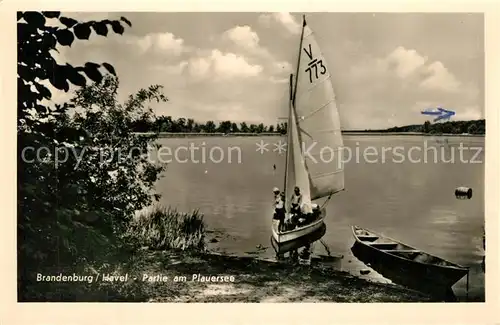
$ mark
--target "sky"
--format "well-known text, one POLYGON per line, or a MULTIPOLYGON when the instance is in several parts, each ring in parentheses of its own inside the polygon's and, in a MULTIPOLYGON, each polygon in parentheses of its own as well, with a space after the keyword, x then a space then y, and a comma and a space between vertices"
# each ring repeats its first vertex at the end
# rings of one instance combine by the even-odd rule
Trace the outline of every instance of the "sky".
MULTIPOLYGON (((97 63, 108 62, 114 66, 120 80, 120 96, 122 100, 139 89, 154 84, 162 84, 169 102, 152 105, 157 115, 191 118, 203 122, 209 120, 277 124, 287 111, 288 77, 296 65, 301 27, 301 14, 291 13, 109 13, 71 12, 64 15, 80 20, 116 19, 123 15, 132 22, 132 28, 126 28, 124 35, 109 34, 107 38, 93 34, 90 41, 78 41, 70 47, 60 48, 56 60, 61 63, 82 64, 87 61, 97 63)), ((373 129, 422 123, 429 118, 421 114, 422 110, 440 107, 456 111, 453 120, 484 119, 484 31, 482 14, 400 13, 306 13, 306 19, 322 51, 331 74, 343 129, 373 129)), ((61 102, 71 97, 70 93, 56 93, 53 102, 61 102)))

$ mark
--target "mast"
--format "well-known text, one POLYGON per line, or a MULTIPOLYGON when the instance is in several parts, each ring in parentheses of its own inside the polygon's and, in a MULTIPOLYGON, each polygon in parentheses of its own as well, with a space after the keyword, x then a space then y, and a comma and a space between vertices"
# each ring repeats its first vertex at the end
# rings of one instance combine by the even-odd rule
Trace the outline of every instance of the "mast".
POLYGON ((304 33, 304 28, 306 25, 305 15, 303 15, 303 21, 301 33, 299 49, 297 64, 296 75, 295 74, 296 81, 294 87, 294 89, 292 103, 293 107, 295 104, 295 100, 299 75, 300 62, 302 50, 303 37, 304 33))
MULTIPOLYGON (((299 131, 299 123, 300 119, 297 113, 295 104, 298 85, 299 77, 299 73, 301 58, 302 49, 304 34, 304 32, 306 24, 305 15, 302 15, 303 21, 300 40, 299 51, 297 63, 297 66, 295 78, 294 92, 293 95, 291 113, 295 114, 295 120, 296 126, 299 131)), ((304 144, 302 140, 302 136, 300 132, 298 132, 299 143, 299 147, 298 149, 301 153, 304 144)), ((305 167, 307 171, 307 166, 305 166, 305 167)))
MULTIPOLYGON (((290 123, 290 115, 292 112, 293 89, 293 74, 290 74, 289 87, 289 117, 287 123, 287 130, 286 134, 288 135, 290 123)), ((287 140, 287 146, 285 167, 284 184, 283 191, 286 195, 287 181, 287 176, 289 164, 288 154, 288 150, 290 150, 290 145, 287 140)))
MULTIPOLYGON (((300 67, 300 61, 302 49, 302 46, 305 23, 305 15, 303 15, 303 22, 300 39, 298 56, 296 72, 295 79, 295 85, 293 85, 293 74, 290 75, 290 92, 289 109, 289 113, 287 127, 287 135, 291 134, 290 133, 291 127, 291 114, 295 114, 294 105, 297 88, 298 80, 298 75, 300 67)), ((285 203, 288 196, 287 189, 287 177, 289 165, 289 161, 288 156, 291 150, 293 150, 292 145, 289 140, 289 135, 287 138, 287 144, 285 174, 284 183, 285 203)))

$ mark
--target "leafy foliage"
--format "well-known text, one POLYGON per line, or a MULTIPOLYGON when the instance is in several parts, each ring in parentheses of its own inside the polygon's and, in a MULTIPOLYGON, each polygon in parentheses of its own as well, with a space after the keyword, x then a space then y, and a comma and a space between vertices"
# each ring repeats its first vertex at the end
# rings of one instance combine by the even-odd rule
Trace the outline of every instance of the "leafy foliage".
MULTIPOLYGON (((101 83, 83 87, 77 92, 72 104, 81 109, 73 118, 63 115, 51 125, 50 136, 54 142, 43 142, 49 153, 42 161, 25 155, 30 164, 24 163, 24 169, 30 171, 29 177, 24 177, 20 184, 20 192, 28 196, 20 202, 23 220, 20 224, 24 240, 21 244, 21 249, 43 249, 45 255, 67 260, 74 260, 80 256, 96 258, 95 248, 111 244, 110 240, 123 233, 134 212, 152 203, 152 198, 160 198, 152 191, 154 184, 165 167, 156 165, 149 155, 154 137, 139 137, 129 132, 128 123, 136 118, 153 118, 152 110, 144 107, 145 103, 152 100, 166 101, 159 86, 153 86, 134 95, 123 105, 118 104, 116 98, 119 83, 117 78, 107 75, 101 83), (46 251, 52 247, 51 255, 46 251)), ((34 253, 26 251, 30 256, 34 253)))
MULTIPOLYGON (((80 87, 86 85, 85 75, 94 82, 100 82, 103 76, 99 69, 102 65, 110 74, 115 74, 113 67, 107 63, 98 64, 94 63, 87 63, 83 66, 75 67, 69 64, 61 65, 56 62, 51 51, 58 52, 57 45, 70 47, 77 40, 88 40, 93 29, 97 35, 107 36, 109 26, 115 33, 122 34, 125 30, 119 21, 104 20, 100 21, 79 22, 72 18, 61 16, 60 12, 17 12, 18 71, 18 127, 24 126, 30 129, 35 123, 31 110, 35 110, 40 118, 55 116, 64 112, 68 107, 67 105, 57 106, 54 111, 39 103, 44 99, 51 99, 51 93, 48 88, 43 85, 40 81, 49 81, 51 85, 60 90, 68 92, 70 83, 80 87), (31 91, 33 86, 37 91, 31 91)), ((121 21, 131 26, 130 22, 122 17, 121 21)))
POLYGON ((114 67, 108 63, 99 64, 90 62, 78 67, 67 64, 58 64, 53 56, 60 46, 71 46, 75 41, 90 39, 93 30, 97 35, 107 35, 110 30, 121 35, 124 31, 124 25, 131 26, 130 21, 123 17, 118 21, 111 20, 80 22, 72 18, 62 16, 60 12, 17 12, 18 62, 18 152, 18 274, 20 299, 30 294, 26 289, 33 281, 35 272, 48 267, 76 266, 82 263, 110 257, 121 244, 120 237, 124 232, 134 212, 160 198, 153 190, 153 185, 165 167, 156 165, 147 156, 156 137, 138 137, 130 133, 129 125, 138 119, 151 121, 153 117, 152 109, 146 106, 149 101, 167 101, 161 86, 155 85, 130 96, 126 103, 120 105, 117 100, 118 79, 114 67), (51 91, 44 85, 46 81, 57 89, 68 92, 70 84, 80 87, 73 100, 66 104, 49 107, 43 101, 52 97, 51 91), (69 111, 73 107, 77 113, 72 116, 69 111), (93 82, 88 84, 87 78, 93 82))

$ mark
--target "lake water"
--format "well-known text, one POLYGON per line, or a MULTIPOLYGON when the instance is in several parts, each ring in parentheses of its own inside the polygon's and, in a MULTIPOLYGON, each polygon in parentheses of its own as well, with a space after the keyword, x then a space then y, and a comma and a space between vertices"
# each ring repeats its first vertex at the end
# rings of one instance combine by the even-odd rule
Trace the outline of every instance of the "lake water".
MULTIPOLYGON (((344 145, 352 151, 353 158, 345 163, 345 190, 335 195, 327 205, 326 232, 323 239, 332 252, 344 255, 341 268, 359 276, 359 270, 368 268, 353 256, 350 250, 354 241, 350 225, 358 225, 383 234, 430 253, 471 268, 469 296, 476 300, 484 299, 484 275, 480 266, 483 254, 482 241, 484 222, 484 138, 476 137, 366 136, 344 136, 344 145), (474 189, 470 200, 459 200, 454 196, 455 188, 465 186, 474 189), (460 156, 459 145, 465 148, 460 156)), ((173 154, 177 148, 178 157, 170 163, 164 176, 156 186, 162 196, 161 203, 187 212, 198 208, 204 215, 208 227, 223 235, 209 248, 230 254, 244 255, 251 254, 271 259, 276 255, 270 244, 270 228, 274 185, 283 188, 285 155, 277 152, 273 144, 286 138, 267 136, 263 137, 220 137, 160 139, 160 144, 173 154), (264 152, 259 152, 256 143, 262 140, 268 144, 264 152), (189 152, 188 146, 195 148, 194 154, 189 152), (266 249, 256 250, 257 245, 262 245, 266 249)), ((452 288, 460 299, 464 298, 466 282, 465 277, 452 288)), ((366 277, 380 281, 388 281, 373 271, 366 277)), ((314 251, 323 249, 319 243, 315 243, 314 251)))

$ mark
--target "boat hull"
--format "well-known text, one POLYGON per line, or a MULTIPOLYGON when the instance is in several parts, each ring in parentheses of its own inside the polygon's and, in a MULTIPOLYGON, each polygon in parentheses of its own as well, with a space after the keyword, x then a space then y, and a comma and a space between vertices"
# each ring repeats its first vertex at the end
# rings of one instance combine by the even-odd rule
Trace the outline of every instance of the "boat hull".
POLYGON ((319 217, 314 221, 308 224, 301 227, 298 227, 292 230, 281 232, 278 231, 278 221, 273 220, 272 230, 272 234, 273 238, 278 244, 282 244, 288 242, 297 240, 301 238, 309 235, 321 228, 323 224, 326 214, 325 210, 323 208, 319 217))
MULTIPOLYGON (((440 292, 444 292, 467 274, 467 268, 459 266, 445 266, 419 262, 394 255, 372 246, 368 243, 361 241, 354 233, 355 242, 351 250, 356 257, 382 275, 396 283, 422 291, 433 293, 440 292)), ((447 262, 441 259, 434 257, 434 258, 447 262)), ((406 247, 410 247, 409 246, 402 244, 406 247)))
POLYGON ((278 254, 283 254, 293 250, 296 250, 300 248, 311 244, 317 241, 323 237, 326 232, 326 225, 322 222, 319 228, 307 235, 300 237, 297 239, 279 243, 276 241, 274 236, 271 236, 271 243, 277 255, 278 254))

